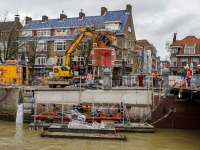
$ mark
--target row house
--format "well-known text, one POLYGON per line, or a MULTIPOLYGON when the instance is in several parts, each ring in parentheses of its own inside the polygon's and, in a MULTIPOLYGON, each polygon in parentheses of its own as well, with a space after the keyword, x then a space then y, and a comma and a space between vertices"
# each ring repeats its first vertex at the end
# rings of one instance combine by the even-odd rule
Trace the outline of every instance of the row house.
POLYGON ((156 64, 157 60, 156 55, 157 55, 157 51, 155 47, 156 46, 154 46, 147 41, 149 40, 137 40, 137 41, 136 45, 140 47, 141 48, 137 48, 136 50, 143 58, 142 57, 143 61, 142 60, 143 64, 143 71, 147 70, 146 71, 146 74, 150 74, 153 73, 156 68, 156 64), (147 55, 147 56, 144 55, 148 54, 147 55))
POLYGON ((171 51, 170 62, 171 60, 170 67, 172 76, 173 75, 181 75, 182 72, 184 68, 184 66, 190 67, 192 68, 194 73, 195 73, 197 69, 197 65, 199 64, 200 52, 200 40, 194 36, 188 36, 181 40, 176 40, 176 32, 174 35, 173 42, 170 46, 171 51))
MULTIPOLYGON (((75 36, 80 32, 80 28, 85 26, 94 29, 98 29, 109 32, 111 31, 115 33, 115 44, 124 48, 123 50, 115 50, 115 57, 113 74, 120 75, 122 74, 122 64, 123 58, 126 63, 126 70, 128 74, 133 70, 133 66, 137 59, 136 59, 138 55, 135 51, 135 44, 136 42, 135 33, 132 16, 132 5, 126 5, 126 10, 112 11, 108 11, 106 7, 101 7, 101 15, 97 16, 87 16, 82 12, 79 13, 79 17, 69 18, 64 14, 60 14, 59 19, 50 19, 46 16, 42 16, 42 20, 33 20, 29 17, 26 17, 24 29, 21 36, 25 38, 24 42, 33 40, 34 39, 38 41, 39 49, 44 51, 40 56, 36 58, 36 64, 40 73, 42 68, 51 72, 52 65, 65 65, 65 53, 74 39, 75 36)), ((87 50, 88 48, 87 36, 81 43, 74 54, 74 60, 84 60, 85 56, 81 55, 79 48, 87 50)), ((90 56, 90 60, 88 62, 88 67, 92 68, 92 61, 90 56)))
POLYGON ((4 21, 0 22, 0 55, 0 64, 5 62, 5 60, 12 59, 16 59, 17 55, 16 55, 18 51, 18 47, 16 45, 18 37, 20 32, 23 27, 20 21, 19 15, 15 15, 15 20, 13 21, 4 21))

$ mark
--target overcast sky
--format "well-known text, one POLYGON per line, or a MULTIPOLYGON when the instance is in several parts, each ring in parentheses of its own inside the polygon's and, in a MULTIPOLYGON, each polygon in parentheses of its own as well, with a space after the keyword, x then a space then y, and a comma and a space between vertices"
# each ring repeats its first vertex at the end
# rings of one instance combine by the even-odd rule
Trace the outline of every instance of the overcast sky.
POLYGON ((177 33, 177 39, 182 39, 189 35, 193 35, 200 39, 200 0, 56 0, 0 0, 1 4, 0 9, 0 14, 5 14, 7 11, 11 20, 18 10, 21 20, 24 20, 25 16, 33 17, 33 20, 41 20, 42 15, 47 15, 51 19, 59 18, 60 12, 61 14, 63 9, 68 18, 73 17, 77 17, 82 8, 86 16, 93 16, 100 15, 101 11, 101 7, 106 7, 108 11, 121 10, 125 10, 127 4, 132 4, 132 14, 136 37, 137 40, 146 39, 155 46, 158 52, 156 56, 160 56, 163 61, 166 53, 165 46, 166 41, 172 41, 173 37, 173 33, 177 33))

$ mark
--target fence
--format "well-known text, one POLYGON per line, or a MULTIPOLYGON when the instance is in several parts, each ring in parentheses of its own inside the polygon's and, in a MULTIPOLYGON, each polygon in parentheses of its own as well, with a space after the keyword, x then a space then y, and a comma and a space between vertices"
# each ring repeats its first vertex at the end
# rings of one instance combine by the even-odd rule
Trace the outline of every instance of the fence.
MULTIPOLYGON (((181 85, 181 81, 182 83, 183 78, 180 77, 182 76, 171 76, 170 74, 169 79, 169 84, 172 86, 176 81, 177 83, 176 87, 180 87, 181 85)), ((200 86, 200 74, 197 74, 193 75, 190 81, 191 85, 191 87, 195 87, 194 88, 197 86, 200 86)), ((188 86, 187 80, 185 81, 187 85, 185 86, 188 86)))
MULTIPOLYGON (((139 85, 139 78, 138 76, 140 75, 128 75, 118 76, 114 75, 112 79, 112 86, 115 87, 119 86, 134 87, 138 87, 139 85)), ((152 86, 153 80, 151 75, 145 75, 145 76, 142 81, 142 86, 145 87, 152 86)), ((162 77, 158 77, 157 80, 158 80, 158 84, 161 84, 162 82, 162 77)))

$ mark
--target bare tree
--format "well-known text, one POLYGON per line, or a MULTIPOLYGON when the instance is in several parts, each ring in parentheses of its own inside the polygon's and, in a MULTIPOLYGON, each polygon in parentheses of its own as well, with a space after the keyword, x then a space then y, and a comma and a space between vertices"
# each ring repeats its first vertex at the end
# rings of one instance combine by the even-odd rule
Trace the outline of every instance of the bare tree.
POLYGON ((168 60, 170 60, 171 52, 170 46, 171 44, 168 40, 165 45, 166 52, 165 59, 166 60, 170 61, 168 60))
POLYGON ((19 22, 19 18, 20 17, 16 16, 15 21, 9 21, 8 13, 7 13, 3 15, 0 15, 0 51, 1 53, 0 58, 0 62, 3 63, 6 61, 4 60, 9 60, 13 58, 13 57, 15 58, 17 57, 17 53, 21 45, 18 41, 19 35, 23 27, 21 23, 19 22))
POLYGON ((30 38, 25 36, 23 39, 24 43, 23 42, 23 46, 20 51, 21 54, 24 53, 27 59, 26 59, 30 69, 30 74, 31 80, 33 80, 35 68, 36 60, 37 58, 42 56, 45 55, 46 57, 47 50, 46 52, 47 47, 46 47, 47 45, 41 42, 41 37, 39 37, 35 36, 30 38))

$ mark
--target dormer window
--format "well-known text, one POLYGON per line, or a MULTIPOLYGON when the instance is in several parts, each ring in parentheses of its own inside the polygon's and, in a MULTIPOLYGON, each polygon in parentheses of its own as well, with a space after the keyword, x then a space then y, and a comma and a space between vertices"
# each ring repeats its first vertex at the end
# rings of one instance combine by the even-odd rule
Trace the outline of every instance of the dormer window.
POLYGON ((120 30, 120 27, 122 23, 121 21, 110 21, 108 22, 104 22, 106 30, 109 31, 113 31, 120 30))
POLYGON ((195 53, 195 50, 196 44, 193 46, 189 46, 185 45, 184 53, 195 53))
POLYGON ((106 26, 106 30, 112 31, 119 30, 119 23, 114 24, 114 23, 110 24, 107 24, 106 26))

